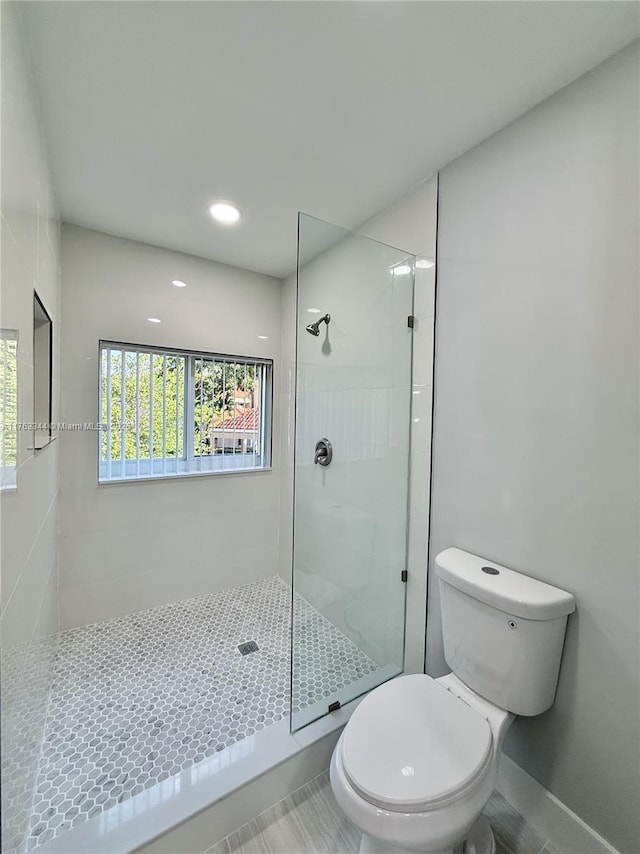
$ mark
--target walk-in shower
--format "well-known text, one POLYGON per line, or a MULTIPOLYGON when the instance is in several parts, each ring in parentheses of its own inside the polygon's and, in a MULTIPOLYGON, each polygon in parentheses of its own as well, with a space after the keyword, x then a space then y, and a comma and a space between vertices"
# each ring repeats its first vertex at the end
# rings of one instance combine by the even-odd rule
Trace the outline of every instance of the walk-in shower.
MULTIPOLYGON (((403 670, 405 617, 407 510, 411 385, 413 266, 405 253, 307 216, 300 216, 295 353, 285 354, 296 367, 289 403, 296 420, 290 459, 283 466, 295 495, 292 507, 282 500, 283 526, 293 529, 293 561, 283 560, 278 574, 66 631, 6 653, 3 662, 3 850, 17 853, 94 851, 91 832, 102 838, 102 850, 133 850, 134 844, 119 837, 155 809, 153 831, 171 814, 167 807, 200 781, 229 779, 237 789, 241 766, 247 779, 265 772, 253 758, 272 755, 276 730, 298 749, 301 742, 291 735, 403 670), (331 312, 308 324, 317 304, 331 307, 331 312)), ((228 492, 236 481, 211 480, 211 488, 228 492)), ((219 569, 215 549, 211 549, 210 574, 219 569)), ((214 798, 225 796, 219 782, 214 798)))

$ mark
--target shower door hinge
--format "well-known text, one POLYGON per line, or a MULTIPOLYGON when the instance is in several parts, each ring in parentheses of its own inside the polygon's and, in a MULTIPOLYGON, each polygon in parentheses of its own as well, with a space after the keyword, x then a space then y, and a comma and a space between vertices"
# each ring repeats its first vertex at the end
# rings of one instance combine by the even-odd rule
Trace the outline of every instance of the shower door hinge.
POLYGON ((407 319, 407 323, 408 327, 413 329, 415 325, 415 316, 411 315, 409 315, 407 319))
POLYGON ((405 583, 407 582, 408 578, 408 571, 406 570, 402 570, 401 573, 401 581, 405 583))
POLYGON ((328 706, 328 712, 330 713, 335 711, 341 708, 341 704, 340 701, 336 701, 334 702, 328 706))

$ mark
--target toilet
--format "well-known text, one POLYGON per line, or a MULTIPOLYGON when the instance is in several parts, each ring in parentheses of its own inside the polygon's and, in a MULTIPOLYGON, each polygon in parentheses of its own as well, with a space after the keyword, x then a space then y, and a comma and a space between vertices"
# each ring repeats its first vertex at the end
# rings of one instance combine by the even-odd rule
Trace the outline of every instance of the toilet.
POLYGON ((576 609, 574 595, 454 547, 437 554, 435 563, 439 584, 445 659, 452 672, 438 679, 421 674, 400 676, 379 686, 362 700, 347 723, 332 756, 330 775, 333 792, 344 813, 363 831, 360 854, 399 854, 410 851, 426 854, 495 854, 495 844, 491 828, 481 813, 494 789, 500 753, 506 732, 516 715, 535 716, 547 710, 554 701, 568 615, 576 609))

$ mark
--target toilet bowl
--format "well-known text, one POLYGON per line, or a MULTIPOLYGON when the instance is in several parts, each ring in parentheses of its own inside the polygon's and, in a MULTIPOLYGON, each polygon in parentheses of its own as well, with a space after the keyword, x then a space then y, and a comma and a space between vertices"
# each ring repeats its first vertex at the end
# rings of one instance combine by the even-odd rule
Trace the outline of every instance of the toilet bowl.
POLYGON ((400 854, 411 851, 426 854, 495 854, 495 844, 489 824, 481 814, 493 790, 504 736, 516 715, 534 716, 551 707, 555 696, 567 618, 575 608, 575 598, 568 592, 452 547, 436 556, 436 571, 440 584, 444 654, 452 673, 436 679, 423 674, 401 676, 376 688, 356 707, 333 752, 330 771, 332 789, 342 810, 363 832, 360 854, 400 854))
MULTIPOLYGON (((450 676, 438 681, 426 675, 411 675, 397 678, 381 686, 365 698, 354 712, 334 751, 330 772, 333 791, 342 810, 364 832, 361 852, 388 854, 392 852, 415 851, 442 854, 460 850, 461 841, 468 839, 494 787, 497 768, 497 750, 513 717, 481 700, 477 710, 456 693, 458 681, 450 676)), ((493 854, 493 839, 489 826, 482 824, 474 831, 475 843, 467 843, 468 854, 493 854)))

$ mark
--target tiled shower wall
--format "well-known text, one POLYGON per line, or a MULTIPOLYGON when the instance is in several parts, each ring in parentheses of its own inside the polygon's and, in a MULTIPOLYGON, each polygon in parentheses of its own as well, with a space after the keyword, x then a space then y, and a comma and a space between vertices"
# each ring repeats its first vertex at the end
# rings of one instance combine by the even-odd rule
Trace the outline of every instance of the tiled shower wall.
MULTIPOLYGON (((97 436, 91 432, 69 432, 61 437, 60 600, 62 629, 72 628, 258 580, 276 573, 279 504, 278 445, 274 448, 273 471, 97 485, 97 436), (251 537, 246 536, 248 519, 251 524, 251 537)), ((274 359, 274 401, 279 397, 280 313, 280 280, 192 256, 66 224, 62 228, 62 368, 65 379, 61 403, 62 417, 69 422, 95 422, 97 413, 98 339, 274 359), (172 287, 173 278, 187 282, 187 288, 172 287), (163 320, 159 325, 147 322, 150 314, 163 320)), ((273 431, 279 435, 279 409, 274 405, 273 431)))
MULTIPOLYGON (((19 833, 27 817, 28 798, 34 783, 55 645, 45 637, 58 629, 57 558, 58 510, 58 444, 56 440, 34 455, 30 432, 18 430, 17 490, 3 490, 0 496, 1 528, 1 610, 0 625, 2 644, 2 792, 3 848, 11 849, 6 834, 19 833), (15 709, 27 699, 28 715, 16 716, 15 709)), ((47 154, 27 60, 21 47, 19 12, 14 4, 1 4, 2 68, 2 194, 1 203, 2 295, 0 327, 17 332, 18 422, 33 422, 33 289, 37 291, 53 321, 54 358, 53 367, 53 421, 58 419, 59 360, 58 355, 59 291, 59 222, 49 176, 47 154)))
MULTIPOLYGON (((422 672, 424 656, 424 604, 426 597, 426 571, 429 505, 435 268, 427 263, 435 261, 437 178, 433 176, 357 230, 362 234, 420 257, 425 263, 416 272, 413 314, 416 318, 413 339, 411 441, 411 471, 409 485, 410 511, 410 527, 408 547, 408 571, 405 671, 422 672)), ((296 323, 304 336, 303 326, 314 316, 296 318, 296 274, 284 280, 282 292, 282 398, 280 525, 280 572, 288 581, 291 577, 292 553, 293 474, 295 363, 296 323)), ((331 294, 332 282, 339 281, 340 271, 336 267, 335 276, 328 274, 326 292, 321 283, 317 292, 318 306, 324 312, 334 310, 326 301, 328 297, 334 302, 340 293, 331 294)), ((330 616, 347 635, 350 631, 345 613, 341 613, 339 596, 330 616)), ((361 393, 362 377, 355 368, 345 381, 355 394, 361 393)), ((332 357, 328 356, 318 367, 321 375, 332 370, 332 357)), ((359 519, 364 526, 372 523, 371 512, 365 508, 359 519)), ((318 567, 317 576, 331 578, 332 567, 318 567)), ((342 541, 335 525, 328 524, 337 543, 342 541)), ((361 509, 369 502, 366 490, 361 496, 361 509)), ((332 403, 341 408, 338 393, 332 403)), ((354 367, 362 354, 354 354, 354 367)), ((357 642, 362 645, 364 637, 360 634, 357 642)), ((342 365, 343 371, 349 374, 348 366, 342 365)), ((322 337, 314 339, 321 347, 322 337)), ((372 539, 375 532, 375 523, 372 528, 372 539)), ((314 603, 322 610, 320 601, 314 603)))
POLYGON ((405 252, 357 235, 346 234, 306 217, 301 223, 301 252, 319 235, 334 240, 331 246, 304 263, 298 279, 299 314, 297 413, 296 428, 295 589, 377 662, 402 667, 404 589, 401 578, 405 558, 411 381, 410 369, 412 333, 405 318, 412 313, 412 277, 405 252), (331 313, 331 325, 316 338, 301 329, 312 319, 309 306, 331 313), (333 444, 333 461, 327 470, 313 463, 315 442, 325 435, 333 444), (394 276, 395 266, 407 272, 394 276))

